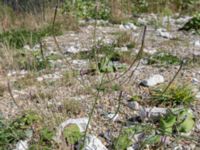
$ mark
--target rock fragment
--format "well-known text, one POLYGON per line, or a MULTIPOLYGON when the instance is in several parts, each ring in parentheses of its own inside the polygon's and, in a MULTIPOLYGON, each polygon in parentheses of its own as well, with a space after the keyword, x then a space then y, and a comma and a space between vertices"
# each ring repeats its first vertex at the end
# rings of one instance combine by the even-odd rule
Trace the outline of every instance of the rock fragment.
POLYGON ((157 74, 152 76, 148 79, 144 79, 146 80, 141 81, 140 85, 147 87, 151 87, 164 82, 164 77, 161 75, 157 74))

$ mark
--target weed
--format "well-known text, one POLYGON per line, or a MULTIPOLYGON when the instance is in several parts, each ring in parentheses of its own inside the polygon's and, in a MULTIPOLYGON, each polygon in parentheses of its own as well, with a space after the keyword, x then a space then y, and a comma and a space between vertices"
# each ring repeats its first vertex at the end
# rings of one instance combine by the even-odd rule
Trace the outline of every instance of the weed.
POLYGON ((32 71, 36 71, 44 69, 49 68, 51 67, 50 62, 48 56, 47 58, 43 58, 43 57, 40 51, 27 51, 23 49, 21 50, 20 50, 15 54, 13 60, 14 58, 15 62, 19 68, 20 69, 28 70, 32 71))
POLYGON ((18 89, 22 89, 28 87, 29 86, 36 85, 36 80, 34 76, 32 75, 34 74, 28 74, 23 77, 19 79, 14 82, 14 87, 18 89))
POLYGON ((31 144, 29 148, 30 150, 41 149, 45 150, 49 150, 54 149, 52 148, 56 146, 53 146, 53 141, 54 131, 50 129, 47 127, 43 127, 39 132, 39 138, 34 140, 35 141, 31 141, 31 144))
POLYGON ((116 46, 119 47, 127 46, 129 48, 134 48, 136 44, 134 40, 133 39, 132 34, 128 32, 121 32, 118 37, 117 40, 116 46))
POLYGON ((23 46, 27 44, 32 46, 40 42, 43 37, 54 35, 54 31, 56 36, 62 34, 61 27, 60 29, 60 24, 55 24, 54 29, 53 31, 52 25, 49 25, 37 31, 31 31, 27 29, 21 28, 23 29, 13 29, 9 31, 4 32, 0 34, 0 43, 2 43, 18 49, 22 48, 23 46))
POLYGON ((67 71, 63 74, 62 83, 62 84, 69 85, 72 83, 74 78, 78 76, 78 72, 76 71, 67 71))
POLYGON ((148 59, 148 64, 150 65, 154 64, 169 65, 169 64, 172 65, 170 64, 176 65, 180 64, 181 60, 176 56, 170 54, 170 53, 159 52, 153 55, 149 58, 148 59))
POLYGON ((170 135, 174 132, 182 133, 186 133, 190 132, 193 128, 195 123, 194 116, 190 110, 186 109, 182 109, 177 111, 168 112, 165 116, 161 117, 160 122, 160 127, 161 133, 166 135, 170 135))
POLYGON ((30 130, 30 128, 33 124, 38 122, 40 119, 40 118, 36 113, 32 112, 26 112, 22 117, 18 118, 15 120, 9 123, 6 123, 5 120, 1 119, 0 122, 0 147, 4 149, 11 149, 12 145, 21 140, 25 139, 27 136, 27 130, 30 130))
POLYGON ((67 115, 76 115, 80 114, 81 110, 81 103, 77 100, 75 100, 71 99, 73 100, 66 99, 68 100, 65 100, 63 106, 64 104, 64 111, 65 111, 67 115))
POLYGON ((114 65, 109 59, 110 58, 106 57, 102 59, 101 60, 99 64, 98 62, 98 68, 101 73, 106 73, 115 72, 116 70, 115 66, 114 65))
POLYGON ((71 124, 73 125, 70 125, 64 129, 64 132, 63 132, 65 140, 66 140, 67 144, 72 145, 72 144, 76 144, 83 136, 83 135, 80 131, 79 127, 77 125, 71 124))
POLYGON ((65 12, 74 14, 76 16, 79 18, 87 19, 94 18, 107 20, 108 19, 110 14, 110 10, 108 6, 105 2, 103 3, 98 3, 98 9, 96 14, 95 9, 96 3, 94 1, 90 0, 86 1, 82 0, 79 0, 75 2, 77 3, 73 3, 69 1, 65 1, 65 3, 63 7, 63 13, 65 12))
POLYGON ((6 91, 6 87, 2 84, 0 82, 0 97, 3 97, 4 92, 6 91))
POLYGON ((151 146, 157 142, 157 138, 153 137, 157 135, 152 135, 154 128, 149 124, 137 124, 123 129, 118 137, 119 138, 115 138, 113 143, 115 144, 113 145, 115 150, 125 150, 130 146, 133 144, 134 136, 135 134, 136 136, 142 133, 143 134, 142 136, 144 139, 140 141, 141 143, 137 146, 141 145, 142 146, 147 144, 151 145, 151 146))
POLYGON ((192 104, 192 103, 195 99, 194 93, 192 91, 191 87, 190 87, 187 85, 182 85, 172 84, 165 93, 163 93, 163 89, 165 89, 165 86, 159 89, 154 89, 151 94, 151 99, 159 105, 162 104, 168 106, 187 105, 185 106, 192 104))

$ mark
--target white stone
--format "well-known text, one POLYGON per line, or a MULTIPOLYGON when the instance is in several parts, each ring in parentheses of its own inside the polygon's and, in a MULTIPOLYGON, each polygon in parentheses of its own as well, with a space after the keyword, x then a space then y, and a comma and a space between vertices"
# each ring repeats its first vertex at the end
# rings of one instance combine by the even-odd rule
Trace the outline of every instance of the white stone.
POLYGON ((42 81, 45 79, 42 77, 37 77, 37 81, 41 82, 42 81))
POLYGON ((28 150, 28 140, 23 140, 25 141, 21 140, 16 144, 16 148, 12 150, 28 150))
POLYGON ((188 16, 186 16, 178 18, 175 22, 178 24, 182 24, 180 25, 184 24, 189 21, 192 17, 188 16))
POLYGON ((151 108, 144 108, 140 109, 139 113, 141 118, 146 118, 147 117, 152 118, 157 117, 161 115, 163 115, 167 113, 167 108, 162 108, 155 107, 151 108))
POLYGON ((108 118, 113 120, 111 121, 116 121, 119 116, 118 114, 110 113, 105 116, 108 118))
POLYGON ((87 64, 88 66, 89 60, 72 60, 72 63, 75 65, 81 66, 85 66, 86 68, 87 64))
POLYGON ((80 50, 79 49, 74 47, 75 46, 72 46, 66 49, 68 50, 65 51, 72 53, 78 53, 80 50))
POLYGON ((132 101, 128 103, 128 107, 129 107, 134 110, 140 110, 142 108, 139 103, 135 101, 132 101))
POLYGON ((56 81, 57 80, 63 77, 62 76, 59 72, 58 72, 56 72, 52 74, 48 74, 38 77, 37 76, 37 81, 42 82, 40 81, 47 80, 56 81))
POLYGON ((115 50, 118 51, 124 52, 128 51, 128 48, 126 47, 115 47, 115 50))
POLYGON ((119 27, 121 30, 136 30, 137 29, 137 25, 136 27, 133 23, 127 23, 123 25, 122 23, 119 27))
POLYGON ((54 138, 55 141, 59 143, 62 142, 61 135, 62 137, 62 131, 63 133, 64 128, 71 124, 74 124, 78 126, 80 130, 80 132, 84 132, 86 129, 87 124, 89 120, 88 118, 78 118, 76 119, 69 119, 60 124, 58 128, 57 129, 56 136, 54 138))
POLYGON ((170 33, 165 30, 167 29, 165 29, 159 28, 161 29, 157 29, 157 34, 160 36, 164 38, 171 39, 173 38, 171 34, 170 33))
POLYGON ((200 47, 200 40, 198 40, 194 42, 194 46, 196 47, 200 47))
POLYGON ((30 46, 28 45, 24 45, 23 48, 27 50, 31 50, 30 46))
POLYGON ((138 18, 138 23, 142 25, 147 25, 147 20, 144 18, 138 18))
POLYGON ((107 149, 97 137, 93 135, 88 135, 86 138, 85 145, 83 149, 84 150, 107 150, 107 149))
POLYGON ((192 83, 197 84, 199 83, 199 80, 196 78, 192 78, 192 83))
POLYGON ((149 79, 143 80, 140 84, 144 86, 151 87, 164 82, 164 77, 161 75, 158 74, 151 76, 149 79))
POLYGON ((198 92, 195 97, 200 100, 200 92, 198 92))

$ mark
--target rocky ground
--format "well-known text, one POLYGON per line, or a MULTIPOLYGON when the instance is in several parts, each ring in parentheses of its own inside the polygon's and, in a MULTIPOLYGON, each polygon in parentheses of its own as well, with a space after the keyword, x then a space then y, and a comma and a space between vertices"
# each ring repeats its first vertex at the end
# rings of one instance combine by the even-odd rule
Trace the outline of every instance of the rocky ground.
MULTIPOLYGON (((195 117, 195 126, 189 134, 185 135, 186 139, 177 141, 171 136, 165 147, 168 149, 199 149, 199 137, 200 127, 199 123, 200 75, 200 68, 198 62, 200 55, 200 37, 190 32, 177 31, 191 17, 171 18, 163 18, 159 20, 154 14, 150 16, 142 16, 137 21, 137 26, 130 22, 123 25, 112 24, 101 20, 97 22, 97 27, 94 26, 94 21, 80 21, 81 26, 78 31, 70 31, 56 38, 59 48, 53 37, 49 37, 43 40, 43 48, 45 57, 56 54, 57 58, 50 60, 52 66, 51 69, 34 72, 23 70, 11 70, 7 72, 3 71, 0 75, 1 85, 6 89, 0 97, 0 115, 8 119, 14 118, 25 110, 35 110, 44 116, 46 124, 51 124, 57 126, 62 122, 69 119, 86 118, 82 124, 84 132, 88 117, 96 98, 97 102, 88 133, 97 136, 90 139, 101 140, 92 144, 93 147, 99 144, 102 147, 97 150, 108 149, 112 149, 112 138, 118 135, 122 126, 128 127, 132 124, 152 124, 152 116, 161 115, 165 114, 168 106, 157 106, 149 103, 149 98, 151 93, 151 89, 158 87, 163 84, 168 84, 173 78, 180 66, 179 64, 156 64, 148 65, 148 58, 159 52, 166 52, 176 56, 182 60, 189 60, 193 59, 198 60, 193 63, 184 65, 174 82, 181 84, 187 83, 191 86, 192 90, 196 96, 196 101, 192 104, 189 107, 195 117), (128 48, 125 43, 114 49, 123 53, 128 51, 130 55, 136 56, 141 46, 141 39, 143 31, 143 25, 147 25, 144 50, 145 56, 141 59, 139 64, 135 63, 125 75, 118 79, 114 80, 100 90, 97 90, 98 86, 102 81, 111 80, 120 76, 125 70, 108 73, 109 74, 99 73, 91 74, 89 70, 94 63, 88 58, 84 59, 78 54, 90 52, 97 41, 106 45, 111 45, 116 42, 121 32, 127 32, 131 34, 131 38, 135 43, 134 47, 128 48), (135 96, 139 96, 139 101, 129 101, 135 96), (188 140, 187 138, 193 138, 196 140, 188 140), (134 75, 130 76, 134 70, 134 75), (157 26, 158 22, 161 25, 157 26)), ((146 138, 137 136, 132 145, 129 146, 128 150, 135 149, 140 140, 146 138)), ((29 51, 36 51, 40 50, 40 45, 36 45, 32 48, 27 45, 23 48, 29 51)), ((131 63, 123 62, 115 62, 117 67, 122 65, 127 68, 131 63)), ((103 55, 99 57, 107 57, 103 55)))

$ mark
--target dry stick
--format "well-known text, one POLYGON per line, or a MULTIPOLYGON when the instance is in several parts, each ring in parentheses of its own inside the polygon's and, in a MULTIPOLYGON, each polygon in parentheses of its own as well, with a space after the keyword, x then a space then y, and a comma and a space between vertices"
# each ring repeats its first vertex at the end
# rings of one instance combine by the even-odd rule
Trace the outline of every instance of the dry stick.
POLYGON ((117 115, 120 110, 121 103, 123 92, 121 90, 118 98, 118 106, 114 116, 109 120, 113 120, 117 115))
POLYGON ((179 73, 182 69, 184 62, 184 60, 182 60, 180 64, 180 66, 178 70, 172 79, 167 86, 163 91, 162 94, 164 94, 168 89, 174 81, 179 73))
MULTIPOLYGON (((64 53, 62 51, 56 38, 56 36, 54 30, 55 23, 57 15, 58 4, 55 9, 53 21, 53 29, 52 27, 53 31, 53 38, 57 48, 59 52, 60 53, 61 53, 65 61, 68 66, 69 68, 70 66, 70 69, 74 71, 74 70, 71 66, 70 62, 65 58, 67 57, 64 57, 64 53)), ((84 86, 86 88, 85 84, 83 84, 83 79, 81 82, 77 77, 76 79, 79 83, 80 81, 80 84, 84 86)))
MULTIPOLYGON (((18 105, 13 95, 12 90, 10 85, 10 81, 8 80, 7 84, 8 88, 8 91, 15 105, 18 107, 19 111, 21 111, 21 109, 24 109, 18 105)), ((9 127, 7 127, 11 129, 10 130, 12 131, 12 133, 18 140, 20 140, 18 137, 18 136, 14 130, 12 130, 12 128, 9 127)), ((21 143, 23 148, 25 148, 25 145, 22 143, 21 143)))
MULTIPOLYGON (((89 119, 87 124, 86 127, 83 141, 83 148, 85 146, 86 138, 89 127, 89 125, 92 119, 93 115, 94 112, 97 104, 100 92, 100 90, 98 90, 95 98, 94 103, 92 107, 91 111, 89 115, 89 119)), ((103 84, 102 81, 104 77, 105 74, 103 74, 99 87, 100 89, 102 85, 103 84)))
POLYGON ((142 56, 143 51, 145 38, 147 26, 144 26, 144 30, 142 38, 142 42, 141 47, 136 57, 133 61, 129 67, 124 73, 119 76, 115 78, 105 82, 105 83, 109 83, 116 80, 120 79, 122 77, 127 74, 127 73, 133 66, 138 59, 140 59, 141 54, 142 56))
POLYGON ((13 95, 12 90, 10 85, 10 81, 8 79, 7 85, 8 87, 8 91, 11 97, 11 98, 14 103, 18 108, 20 110, 21 107, 18 105, 13 95))

